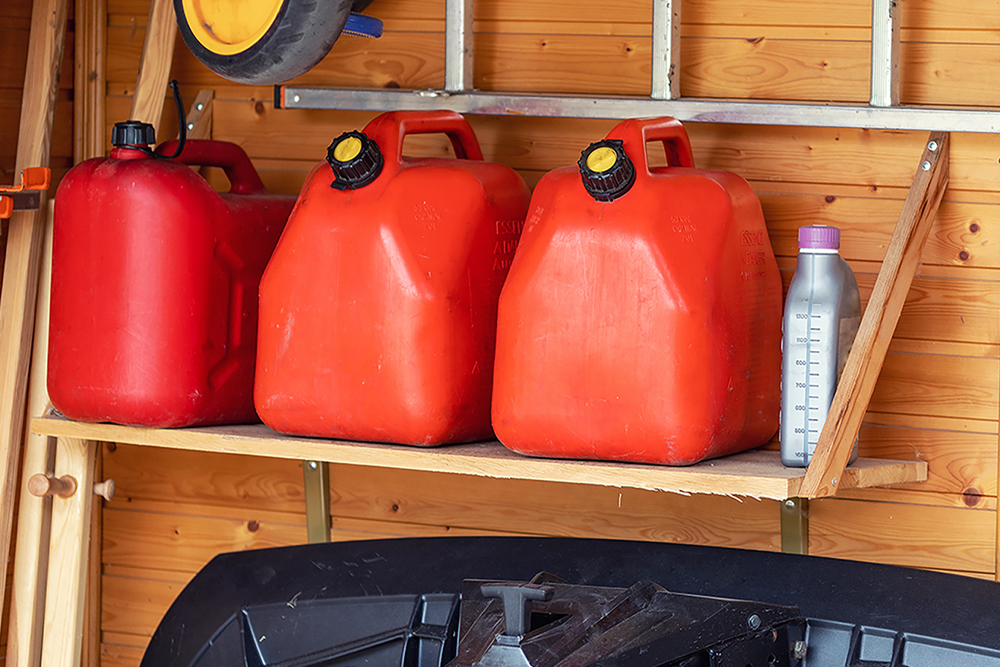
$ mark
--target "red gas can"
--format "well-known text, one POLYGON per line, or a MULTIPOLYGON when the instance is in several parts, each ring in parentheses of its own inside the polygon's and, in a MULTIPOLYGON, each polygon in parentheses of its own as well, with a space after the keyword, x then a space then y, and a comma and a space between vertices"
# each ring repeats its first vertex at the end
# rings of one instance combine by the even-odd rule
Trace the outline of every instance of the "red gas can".
POLYGON ((267 194, 247 155, 233 143, 189 140, 177 161, 155 159, 142 150, 153 140, 152 126, 131 122, 115 125, 111 157, 88 160, 70 170, 57 191, 54 222, 48 389, 55 408, 77 420, 164 427, 257 421, 252 400, 259 280, 296 198, 267 194), (204 179, 187 165, 221 166, 232 184, 228 194, 217 194, 204 179))
POLYGON ((395 112, 377 117, 361 132, 344 133, 331 144, 327 160, 312 170, 260 285, 261 314, 255 399, 260 416, 267 425, 287 433, 427 446, 491 438, 490 406, 497 300, 519 237, 529 198, 527 186, 516 172, 502 165, 484 162, 476 137, 464 117, 452 112, 395 112), (448 135, 458 159, 401 157, 404 135, 439 132, 448 135))
POLYGON ((493 405, 494 428, 501 442, 513 450, 533 455, 685 464, 754 447, 767 441, 777 429, 779 412, 781 283, 758 200, 747 182, 733 173, 694 169, 689 140, 679 121, 664 119, 623 121, 603 140, 584 150, 578 168, 560 168, 546 175, 535 188, 525 230, 500 300, 493 405), (652 141, 663 142, 669 166, 649 168, 646 147, 652 141))

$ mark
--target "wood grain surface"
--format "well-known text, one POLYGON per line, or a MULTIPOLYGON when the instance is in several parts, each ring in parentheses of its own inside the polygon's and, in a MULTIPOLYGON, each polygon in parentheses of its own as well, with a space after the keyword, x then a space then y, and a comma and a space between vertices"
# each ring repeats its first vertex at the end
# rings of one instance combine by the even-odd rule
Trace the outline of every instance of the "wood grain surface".
MULTIPOLYGON (((890 488, 853 490, 813 504, 810 548, 812 553, 996 577, 996 510, 1000 400, 1000 253, 996 221, 1000 212, 1000 135, 952 134, 949 185, 908 292, 860 433, 862 456, 925 460, 929 480, 890 488)), ((296 461, 120 445, 103 456, 107 472, 123 490, 104 512, 102 665, 136 664, 155 622, 179 587, 214 551, 302 541, 301 469, 296 461), (130 530, 140 537, 125 547, 130 530)), ((473 531, 629 537, 777 549, 777 510, 773 502, 525 481, 465 477, 355 465, 332 467, 334 533, 338 538, 473 531)), ((688 124, 698 167, 730 170, 749 180, 759 196, 786 286, 794 268, 798 226, 831 223, 842 229, 842 253, 855 271, 867 302, 927 134, 893 131, 688 124)), ((685 0, 681 44, 681 91, 690 96, 863 102, 868 96, 869 0, 822 4, 775 0, 685 0)), ((646 94, 649 86, 649 0, 623 0, 612 7, 594 0, 478 0, 475 9, 477 57, 475 84, 484 89, 646 94)), ((187 106, 201 87, 215 90, 213 137, 238 143, 249 152, 269 189, 295 194, 334 136, 364 126, 375 113, 274 110, 271 88, 233 85, 206 70, 177 39, 171 76, 179 77, 187 106)), ((928 0, 903 6, 900 93, 904 103, 992 105, 1000 66, 1000 5, 992 1, 928 0)), ((378 0, 367 12, 385 20, 386 36, 380 40, 340 39, 329 57, 297 82, 309 85, 424 88, 443 84, 443 4, 437 0, 378 0)), ((532 185, 549 169, 575 163, 584 147, 608 133, 615 121, 502 117, 471 117, 487 158, 511 165, 532 185)), ((149 11, 149 0, 108 0, 105 131, 129 113, 149 11)), ((0 61, 22 58, 30 14, 26 0, 0 6, 0 61)), ((72 97, 64 78, 57 101, 53 165, 65 171, 72 151, 72 97)), ((19 114, 21 83, 0 66, 0 123, 19 114)), ((414 154, 447 155, 447 145, 426 137, 407 145, 414 154)), ((13 152, 0 145, 0 170, 13 169, 13 152)), ((176 132, 175 120, 163 113, 161 137, 176 132)))

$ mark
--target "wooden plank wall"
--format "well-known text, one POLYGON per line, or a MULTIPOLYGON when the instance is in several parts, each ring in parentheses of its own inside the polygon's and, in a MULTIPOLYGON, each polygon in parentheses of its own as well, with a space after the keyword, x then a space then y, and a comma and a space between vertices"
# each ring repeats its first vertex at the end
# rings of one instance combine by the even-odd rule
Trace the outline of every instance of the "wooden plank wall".
MULTIPOLYGON (((4 0, 0 5, 0 139, 0 184, 13 184, 19 176, 14 172, 18 132, 27 57, 32 6, 32 0, 4 0)), ((53 195, 60 179, 73 164, 73 48, 74 44, 73 3, 70 1, 69 16, 59 88, 57 98, 51 148, 52 153, 51 166, 53 173, 53 184, 48 194, 53 195)), ((0 612, 0 667, 5 665, 13 567, 7 567, 3 608, 0 612)), ((7 226, 5 220, 0 227, 0 270, 3 265, 3 255, 6 244, 7 226)), ((15 546, 12 539, 10 554, 4 555, 12 560, 15 546)), ((16 522, 11 534, 17 535, 16 522)))
MULTIPOLYGON (((861 435, 862 456, 919 457, 930 462, 930 480, 899 489, 858 491, 813 503, 809 551, 815 554, 933 569, 992 579, 997 576, 997 462, 1000 397, 1000 249, 997 228, 1000 136, 954 134, 950 185, 904 310, 861 435)), ((299 543, 305 536, 299 463, 105 445, 104 473, 118 482, 119 495, 103 513, 101 640, 104 665, 135 664, 161 615, 188 579, 217 552, 299 543)), ((779 550, 779 511, 776 502, 543 484, 336 466, 331 469, 335 540, 408 535, 524 534, 607 537, 779 550)), ((786 284, 794 266, 796 229, 803 224, 830 223, 843 229, 843 249, 867 298, 925 140, 924 133, 688 124, 698 166, 732 170, 750 180, 760 196, 786 284)), ((850 0, 828 5, 777 0, 687 0, 683 1, 681 91, 685 96, 867 102, 870 1, 850 0)), ((646 94, 650 81, 650 0, 477 0, 475 86, 485 90, 646 94)), ((903 103, 992 105, 1000 61, 1000 8, 994 0, 902 0, 902 95, 903 103)), ((268 187, 295 193, 334 135, 363 126, 375 114, 273 109, 271 88, 231 85, 201 66, 178 39, 173 70, 189 102, 200 87, 215 88, 214 137, 239 143, 251 154, 268 187)), ((326 60, 299 80, 303 84, 401 88, 440 87, 443 83, 443 0, 376 0, 368 12, 385 20, 386 34, 380 41, 343 37, 326 60)), ((549 169, 575 162, 581 149, 607 132, 615 122, 504 117, 472 117, 487 158, 515 166, 532 185, 549 169)), ((108 0, 107 125, 127 118, 143 39, 149 0, 108 0)), ((5 17, 0 31, 27 25, 24 16, 5 17)), ((443 151, 443 144, 412 141, 411 150, 443 151)), ((0 78, 0 115, 9 107, 6 79, 0 78)), ((169 105, 161 137, 176 131, 169 105)), ((72 145, 57 131, 55 145, 68 156, 72 145)))

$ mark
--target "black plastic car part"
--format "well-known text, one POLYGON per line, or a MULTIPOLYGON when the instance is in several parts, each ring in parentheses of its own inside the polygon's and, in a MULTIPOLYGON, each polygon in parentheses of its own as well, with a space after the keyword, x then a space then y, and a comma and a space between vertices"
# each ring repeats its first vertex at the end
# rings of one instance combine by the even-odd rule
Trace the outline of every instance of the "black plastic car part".
POLYGON ((336 543, 226 554, 214 558, 179 595, 151 639, 142 662, 143 667, 303 666, 368 667, 519 667, 886 667, 1000 667, 1000 584, 952 575, 823 558, 705 547, 617 541, 532 538, 439 538, 336 543))

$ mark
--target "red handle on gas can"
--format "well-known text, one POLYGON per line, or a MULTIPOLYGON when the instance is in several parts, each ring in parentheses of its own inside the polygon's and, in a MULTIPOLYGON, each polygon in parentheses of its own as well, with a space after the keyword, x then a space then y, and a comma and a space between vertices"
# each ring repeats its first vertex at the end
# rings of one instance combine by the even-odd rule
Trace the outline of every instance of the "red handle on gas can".
MULTIPOLYGON (((233 143, 213 140, 187 140, 182 154, 173 160, 188 165, 217 167, 223 169, 231 185, 230 194, 248 195, 265 193, 266 189, 254 167, 249 157, 241 147, 233 143)), ((159 154, 169 155, 176 151, 177 140, 171 140, 160 145, 155 151, 159 154)))
POLYGON ((482 161, 484 158, 478 141, 468 121, 461 115, 454 111, 398 111, 381 115, 365 128, 364 133, 375 141, 381 149, 384 159, 399 162, 402 157, 403 138, 409 134, 425 134, 442 133, 447 135, 451 142, 457 158, 482 161))
POLYGON ((607 135, 607 139, 621 139, 626 153, 635 161, 640 155, 647 174, 649 169, 646 148, 647 142, 660 141, 664 148, 669 166, 694 168, 694 160, 689 137, 680 121, 670 117, 649 119, 633 119, 622 122, 607 135))

